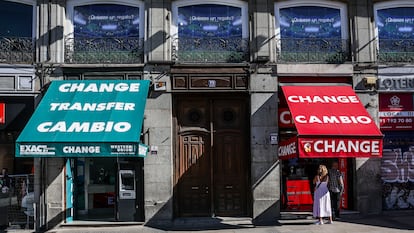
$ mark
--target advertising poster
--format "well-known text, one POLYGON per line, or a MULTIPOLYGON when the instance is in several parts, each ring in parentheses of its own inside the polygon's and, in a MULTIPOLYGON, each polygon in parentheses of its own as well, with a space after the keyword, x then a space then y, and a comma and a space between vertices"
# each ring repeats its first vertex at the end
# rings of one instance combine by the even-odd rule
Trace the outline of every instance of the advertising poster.
POLYGON ((397 8, 382 9, 377 11, 377 17, 376 21, 378 29, 378 35, 380 39, 414 39, 414 7, 399 7, 397 8))
POLYGON ((199 5, 195 5, 180 7, 178 9, 178 37, 203 38, 213 37, 230 38, 242 38, 242 30, 243 22, 241 17, 242 13, 241 8, 223 5, 207 4, 203 4, 199 5))
POLYGON ((280 9, 280 17, 279 21, 280 27, 281 38, 329 38, 341 38, 341 18, 339 9, 313 6, 302 6, 298 7, 292 7, 280 9))
POLYGON ((381 176, 383 184, 383 194, 382 192, 383 200, 383 209, 387 210, 406 209, 414 209, 414 138, 411 132, 391 132, 386 134, 384 140, 384 146, 383 155, 381 163, 381 176))
POLYGON ((380 127, 382 131, 389 131, 414 130, 414 112, 413 95, 410 93, 385 93, 380 95, 380 107, 379 111, 380 123, 380 127))
POLYGON ((140 23, 139 12, 139 8, 131 6, 112 4, 94 4, 90 5, 78 6, 74 7, 74 14, 73 18, 74 26, 74 32, 76 37, 139 37, 139 29, 140 23))

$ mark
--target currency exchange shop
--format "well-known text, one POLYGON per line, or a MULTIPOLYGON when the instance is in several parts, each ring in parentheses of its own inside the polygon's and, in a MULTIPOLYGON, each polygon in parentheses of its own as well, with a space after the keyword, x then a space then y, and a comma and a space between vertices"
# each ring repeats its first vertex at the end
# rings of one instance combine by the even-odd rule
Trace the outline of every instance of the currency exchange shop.
POLYGON ((353 166, 354 158, 363 157, 378 158, 382 156, 383 138, 382 134, 350 85, 322 85, 318 86, 302 84, 292 85, 287 84, 280 87, 284 95, 280 95, 279 112, 279 125, 280 129, 279 156, 282 162, 282 210, 296 210, 312 211, 313 195, 312 181, 320 164, 325 164, 328 168, 334 160, 339 163, 339 170, 343 173, 345 187, 341 202, 342 209, 352 209, 352 194, 353 166))
POLYGON ((64 206, 67 222, 77 219, 94 220, 143 221, 143 159, 146 155, 147 146, 140 143, 141 132, 146 99, 148 94, 149 80, 84 80, 82 81, 52 81, 46 93, 26 126, 18 138, 16 144, 16 157, 32 157, 49 158, 60 157, 66 159, 65 174, 65 184, 66 188, 64 206))

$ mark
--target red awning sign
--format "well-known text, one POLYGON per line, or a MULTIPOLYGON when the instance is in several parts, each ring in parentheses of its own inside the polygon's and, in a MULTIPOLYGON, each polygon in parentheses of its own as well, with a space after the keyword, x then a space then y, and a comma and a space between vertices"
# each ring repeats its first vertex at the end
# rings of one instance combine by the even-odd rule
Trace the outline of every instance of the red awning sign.
POLYGON ((0 103, 0 124, 5 124, 5 103, 0 103))
POLYGON ((296 128, 298 132, 298 149, 299 157, 307 158, 312 157, 380 157, 382 153, 382 134, 368 113, 351 87, 347 86, 283 86, 282 89, 285 96, 296 128))

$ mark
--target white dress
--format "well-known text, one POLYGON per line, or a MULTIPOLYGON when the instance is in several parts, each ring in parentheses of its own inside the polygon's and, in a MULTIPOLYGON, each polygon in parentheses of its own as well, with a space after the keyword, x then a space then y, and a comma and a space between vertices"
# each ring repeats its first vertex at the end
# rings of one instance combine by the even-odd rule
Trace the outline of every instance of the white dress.
POLYGON ((315 218, 320 217, 330 217, 332 214, 331 205, 330 194, 327 186, 328 182, 327 181, 321 182, 320 181, 318 176, 318 179, 316 183, 316 187, 317 187, 314 193, 313 215, 315 218))

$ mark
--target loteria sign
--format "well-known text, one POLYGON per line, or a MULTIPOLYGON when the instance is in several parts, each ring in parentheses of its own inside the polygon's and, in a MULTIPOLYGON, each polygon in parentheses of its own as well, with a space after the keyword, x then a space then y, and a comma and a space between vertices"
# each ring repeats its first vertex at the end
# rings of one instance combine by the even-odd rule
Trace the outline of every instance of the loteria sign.
MULTIPOLYGON (((382 134, 362 104, 360 100, 350 86, 284 86, 282 87, 291 115, 291 117, 298 132, 297 139, 297 152, 302 158, 317 157, 381 157, 382 151, 382 134)), ((278 152, 286 157, 291 156, 291 150, 285 142, 282 142, 278 152)), ((285 117, 286 123, 289 124, 289 118, 285 117)))

